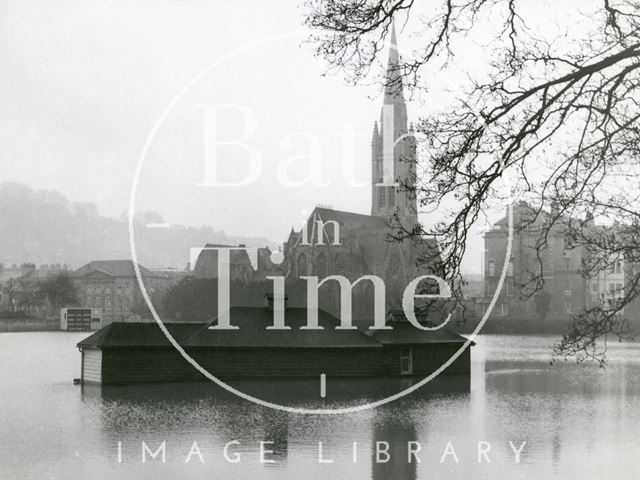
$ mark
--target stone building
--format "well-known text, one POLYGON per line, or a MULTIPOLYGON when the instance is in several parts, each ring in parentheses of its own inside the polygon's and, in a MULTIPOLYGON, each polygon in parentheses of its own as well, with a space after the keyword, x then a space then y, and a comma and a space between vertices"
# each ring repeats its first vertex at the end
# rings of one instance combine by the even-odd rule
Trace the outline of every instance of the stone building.
MULTIPOLYGON (((124 321, 132 319, 141 319, 134 312, 137 307, 141 307, 145 304, 135 273, 133 262, 129 260, 101 260, 92 261, 73 272, 74 282, 78 288, 80 307, 100 309, 104 326, 115 321, 124 321)), ((153 272, 140 265, 140 271, 147 291, 152 298, 158 298, 174 281, 168 276, 153 272)))
MULTIPOLYGON (((438 258, 436 240, 426 238, 418 241, 397 241, 391 238, 397 231, 394 224, 398 220, 405 229, 412 229, 418 222, 416 195, 406 187, 414 185, 416 178, 416 147, 413 132, 408 123, 407 110, 399 68, 399 58, 395 30, 392 30, 385 89, 380 122, 374 122, 371 144, 371 215, 336 210, 326 207, 315 207, 299 232, 292 229, 282 248, 284 259, 281 263, 271 262, 271 252, 267 249, 258 249, 258 271, 253 271, 246 253, 241 251, 231 251, 231 280, 262 281, 270 274, 285 276, 291 304, 302 306, 306 302, 304 284, 300 277, 312 276, 343 275, 353 282, 362 275, 377 275, 385 282, 387 310, 400 308, 403 291, 407 284, 422 274, 434 273, 425 260, 438 258)), ((355 323, 360 318, 371 318, 373 290, 369 282, 363 282, 354 287, 353 314, 355 323)), ((319 307, 338 317, 340 309, 339 287, 336 281, 319 288, 319 307)), ((194 276, 201 278, 217 278, 217 254, 213 251, 207 252, 206 245, 194 268, 194 276)))
MULTIPOLYGON (((316 207, 302 230, 297 232, 292 230, 283 248, 285 257, 284 268, 289 284, 294 284, 305 276, 316 276, 321 280, 330 275, 341 275, 353 282, 365 275, 376 275, 384 281, 387 311, 400 308, 403 291, 407 285, 419 275, 433 273, 429 268, 417 264, 418 257, 437 254, 435 242, 425 240, 420 244, 410 241, 399 242, 389 238, 394 232, 387 219, 381 216, 372 216, 316 207), (304 230, 312 233, 307 243, 304 237, 304 230), (317 235, 318 229, 322 229, 322 242, 317 235), (333 235, 332 231, 338 232, 339 238, 333 235)), ((353 317, 356 324, 371 318, 373 310, 373 289, 370 283, 362 281, 353 288, 353 317)), ((339 285, 334 281, 321 287, 319 294, 320 308, 338 316, 341 303, 339 285)), ((298 292, 304 294, 303 289, 299 287, 298 292)))
MULTIPOLYGON (((291 282, 303 276, 313 275, 322 278, 328 275, 342 275, 353 281, 362 275, 377 275, 385 282, 387 310, 400 308, 404 287, 419 275, 435 273, 429 266, 437 256, 437 246, 435 240, 430 239, 398 241, 392 238, 397 231, 392 225, 397 221, 408 231, 418 224, 416 193, 410 191, 416 180, 416 145, 412 129, 408 123, 407 110, 399 68, 399 56, 394 29, 392 34, 380 122, 374 122, 371 144, 371 214, 367 215, 321 207, 315 208, 300 231, 291 231, 283 247, 286 275, 291 282), (391 163, 393 167, 391 180, 387 169, 391 163)), ((370 317, 372 291, 367 284, 354 288, 354 319, 370 317)), ((335 315, 339 312, 340 301, 338 285, 334 282, 320 292, 320 306, 335 315)))
POLYGON ((244 244, 237 245, 206 244, 199 253, 193 269, 193 276, 197 278, 206 279, 218 279, 218 248, 229 248, 234 249, 229 252, 230 265, 229 266, 230 280, 245 283, 265 280, 265 277, 272 271, 273 267, 270 257, 272 252, 269 247, 257 248, 258 268, 254 270, 244 244))
MULTIPOLYGON (((571 316, 599 306, 607 307, 625 295, 625 291, 638 267, 622 257, 617 257, 604 260, 606 267, 600 271, 585 275, 583 263, 593 260, 585 247, 573 245, 567 233, 567 225, 578 223, 582 228, 591 229, 592 234, 616 234, 616 227, 597 224, 590 218, 580 219, 558 216, 552 205, 550 210, 543 210, 536 216, 533 207, 521 200, 514 207, 514 234, 512 250, 505 281, 492 314, 493 319, 503 319, 502 326, 490 322, 487 326, 490 331, 535 332, 560 332, 564 330, 571 316), (541 231, 552 215, 558 218, 547 237, 545 246, 539 250, 539 260, 536 250, 541 231), (542 268, 544 287, 525 301, 536 285, 530 281, 539 274, 542 268), (517 227, 526 224, 524 228, 517 227)), ((508 217, 505 216, 484 233, 484 256, 483 263, 484 295, 473 306, 477 314, 484 313, 496 290, 504 264, 508 233, 508 217)), ((640 327, 640 301, 634 300, 624 307, 621 313, 635 331, 640 327)))
POLYGON ((624 296, 625 286, 627 271, 630 267, 624 259, 620 257, 616 257, 610 261, 610 265, 606 268, 598 272, 588 280, 588 307, 594 307, 610 301, 616 298, 620 298, 624 296))
MULTIPOLYGON (((507 274, 500 296, 493 313, 494 317, 505 317, 535 321, 564 321, 572 314, 581 312, 588 303, 588 282, 581 273, 582 262, 586 255, 585 248, 572 246, 561 224, 575 220, 567 218, 561 219, 552 229, 547 237, 546 244, 537 251, 541 231, 554 212, 542 211, 538 216, 532 207, 524 201, 519 201, 513 208, 514 234, 511 257, 507 266, 507 274), (542 290, 526 301, 537 285, 535 278, 541 273, 544 284, 542 290)), ((495 293, 504 265, 508 234, 508 216, 505 216, 484 233, 484 274, 485 298, 490 299, 495 293)))

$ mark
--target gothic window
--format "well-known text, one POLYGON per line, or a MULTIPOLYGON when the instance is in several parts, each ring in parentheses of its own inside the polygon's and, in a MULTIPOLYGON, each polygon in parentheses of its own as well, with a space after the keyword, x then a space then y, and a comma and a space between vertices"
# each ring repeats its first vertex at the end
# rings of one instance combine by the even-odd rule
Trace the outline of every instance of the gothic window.
POLYGON ((301 253, 298 258, 298 263, 297 268, 299 277, 308 275, 307 274, 307 259, 305 254, 301 253))
POLYGON ((412 351, 410 347, 406 347, 401 349, 400 358, 400 369, 402 375, 409 375, 413 374, 412 355, 412 351))
POLYGON ((316 262, 316 273, 317 277, 321 279, 325 277, 327 273, 327 260, 324 254, 322 253, 317 257, 316 262))
POLYGON ((348 271, 347 259, 344 254, 338 254, 335 258, 334 263, 335 261, 335 269, 332 273, 339 275, 346 275, 348 274, 347 269, 348 271))

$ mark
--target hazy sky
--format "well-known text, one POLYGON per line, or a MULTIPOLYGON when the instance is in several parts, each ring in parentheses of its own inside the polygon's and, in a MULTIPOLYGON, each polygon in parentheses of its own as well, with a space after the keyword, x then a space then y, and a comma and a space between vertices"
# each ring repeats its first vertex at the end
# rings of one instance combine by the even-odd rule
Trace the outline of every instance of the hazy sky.
MULTIPOLYGON (((217 0, 189 1, 144 0, 135 2, 90 0, 57 1, 5 0, 0 3, 0 106, 0 180, 20 181, 34 187, 59 190, 70 199, 95 202, 103 215, 119 216, 128 205, 134 171, 147 137, 159 116, 179 91, 206 68, 226 57, 223 62, 215 66, 178 101, 159 128, 141 172, 136 208, 160 212, 167 222, 193 225, 208 224, 236 235, 262 236, 278 241, 284 240, 291 226, 299 226, 305 214, 319 203, 362 213, 370 213, 370 138, 373 121, 378 118, 381 100, 375 87, 347 87, 340 76, 322 76, 326 66, 303 43, 302 11, 296 0, 248 1, 217 0), (261 154, 262 172, 258 180, 243 188, 215 188, 203 186, 205 163, 203 104, 237 104, 249 109, 256 115, 256 129, 248 142, 261 154), (316 139, 322 178, 329 186, 317 187, 309 185, 284 190, 277 180, 277 168, 284 161, 309 152, 309 135, 316 139), (353 176, 362 186, 349 185, 342 174, 345 156, 352 148, 354 161, 353 176), (351 127, 357 135, 355 142, 343 145, 343 132, 351 127)), ((233 139, 245 125, 237 110, 228 109, 219 119, 219 139, 233 139)), ((246 163, 238 149, 219 150, 221 170, 239 179, 246 163)), ((437 104, 449 79, 433 76, 433 90, 426 104, 411 103, 408 110, 413 118, 437 104)), ((475 236, 466 270, 480 271, 480 238, 475 236)), ((469 44, 461 53, 481 68, 482 46, 469 44)), ((417 40, 400 30, 399 41, 401 49, 417 40)))

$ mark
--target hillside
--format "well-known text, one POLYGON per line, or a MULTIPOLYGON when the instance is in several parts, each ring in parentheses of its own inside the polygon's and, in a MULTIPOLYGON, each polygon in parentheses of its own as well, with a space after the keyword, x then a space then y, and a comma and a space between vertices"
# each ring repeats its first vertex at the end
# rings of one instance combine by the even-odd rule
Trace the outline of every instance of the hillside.
MULTIPOLYGON (((33 263, 65 263, 75 268, 91 260, 102 259, 130 258, 128 229, 125 219, 116 219, 99 215, 95 204, 69 201, 62 193, 54 191, 35 190, 25 185, 16 183, 0 183, 0 263, 8 264, 33 263)), ((190 227, 176 225, 168 228, 158 229, 138 228, 136 232, 138 257, 141 263, 150 268, 161 268, 165 267, 184 268, 189 258, 189 249, 209 243, 234 244, 244 243, 248 246, 274 247, 274 242, 261 238, 247 238, 231 236, 210 226, 190 227)), ((144 212, 137 216, 137 222, 141 227, 148 222, 161 222, 161 216, 153 212, 144 212)))

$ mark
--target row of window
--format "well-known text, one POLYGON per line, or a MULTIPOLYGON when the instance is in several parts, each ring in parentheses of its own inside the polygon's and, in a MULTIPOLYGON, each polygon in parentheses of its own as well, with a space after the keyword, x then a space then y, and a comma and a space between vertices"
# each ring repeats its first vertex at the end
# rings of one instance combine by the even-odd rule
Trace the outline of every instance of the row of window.
POLYGON ((622 262, 618 261, 618 262, 613 263, 609 266, 608 271, 608 273, 622 273, 622 262))
MULTIPOLYGON (((497 317, 504 317, 509 315, 509 303, 500 303, 494 308, 493 314, 497 317)), ((570 299, 565 299, 563 303, 563 309, 565 313, 573 313, 573 307, 572 303, 570 299)))
POLYGON ((128 303, 126 299, 120 299, 120 301, 112 302, 111 294, 108 293, 104 295, 97 295, 87 294, 85 300, 85 308, 103 308, 109 310, 113 307, 113 303, 116 303, 118 308, 127 308, 128 303))
MULTIPOLYGON (((515 292, 515 284, 509 279, 504 282, 501 294, 509 297, 514 296, 515 292)), ((497 281, 489 281, 487 284, 487 289, 486 293, 488 296, 492 296, 495 294, 497 287, 497 281)))
MULTIPOLYGON (((622 273, 622 262, 617 262, 609 266, 608 273, 622 273)), ((496 276, 496 265, 495 261, 491 260, 488 263, 488 270, 487 274, 490 278, 496 276)), ((509 276, 513 276, 513 263, 510 261, 507 274, 509 276)), ((570 259, 565 257, 565 269, 569 270, 570 264, 570 259)), ((597 284, 594 284, 594 290, 597 289, 597 284)))
MULTIPOLYGON (((609 283, 609 286, 608 291, 612 293, 617 291, 621 292, 623 288, 623 284, 621 283, 609 283)), ((599 290, 599 284, 595 281, 592 285, 592 291, 594 292, 598 292, 599 290)))
MULTIPOLYGON (((496 266, 495 261, 491 260, 488 263, 488 277, 492 277, 496 276, 496 266)), ((512 277, 513 277, 513 263, 511 260, 508 265, 507 276, 512 277)))

